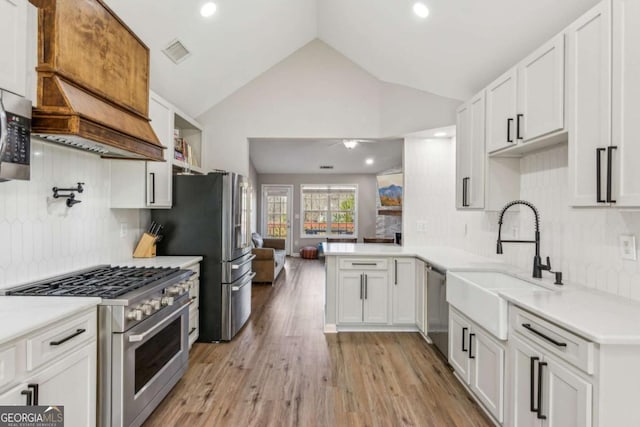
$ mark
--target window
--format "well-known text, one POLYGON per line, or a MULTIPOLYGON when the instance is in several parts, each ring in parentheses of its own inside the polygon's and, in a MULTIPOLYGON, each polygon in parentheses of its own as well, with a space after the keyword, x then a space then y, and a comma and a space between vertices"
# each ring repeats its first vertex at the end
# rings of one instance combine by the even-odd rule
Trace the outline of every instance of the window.
POLYGON ((301 185, 301 208, 302 214, 301 237, 337 237, 341 236, 348 237, 357 236, 357 185, 301 185))

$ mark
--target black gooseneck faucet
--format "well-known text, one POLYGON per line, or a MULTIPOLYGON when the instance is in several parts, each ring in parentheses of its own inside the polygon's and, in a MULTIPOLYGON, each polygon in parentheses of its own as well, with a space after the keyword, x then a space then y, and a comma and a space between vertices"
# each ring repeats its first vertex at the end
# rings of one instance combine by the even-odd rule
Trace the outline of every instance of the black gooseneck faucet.
MULTIPOLYGON (((542 278, 542 271, 547 270, 551 272, 551 265, 549 256, 546 259, 546 264, 542 264, 540 253, 540 220, 538 211, 532 203, 524 200, 516 200, 506 204, 500 213, 499 222, 499 226, 497 244, 497 254, 503 254, 503 250, 502 243, 530 243, 535 244, 535 253, 533 261, 533 278, 542 278), (501 238, 501 230, 502 228, 504 215, 508 209, 516 205, 523 205, 528 207, 533 211, 535 219, 535 235, 534 240, 506 240, 501 238)), ((562 284, 562 272, 554 272, 556 276, 556 284, 562 284)))

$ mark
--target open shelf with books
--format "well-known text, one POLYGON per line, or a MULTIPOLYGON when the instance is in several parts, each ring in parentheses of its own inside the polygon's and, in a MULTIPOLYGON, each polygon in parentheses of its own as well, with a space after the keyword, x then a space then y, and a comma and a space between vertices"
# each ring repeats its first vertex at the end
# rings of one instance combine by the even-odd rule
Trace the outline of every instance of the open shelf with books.
POLYGON ((174 149, 172 163, 175 171, 185 173, 196 173, 203 174, 204 170, 202 167, 202 148, 203 144, 202 129, 197 123, 178 112, 174 112, 174 149))

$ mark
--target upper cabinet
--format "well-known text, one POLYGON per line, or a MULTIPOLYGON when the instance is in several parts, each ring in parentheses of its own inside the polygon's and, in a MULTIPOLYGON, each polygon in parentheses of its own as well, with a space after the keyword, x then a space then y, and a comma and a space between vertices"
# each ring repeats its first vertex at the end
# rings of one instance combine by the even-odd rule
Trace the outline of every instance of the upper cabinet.
POLYGON ((465 208, 480 209, 484 208, 485 198, 484 192, 485 180, 485 92, 483 91, 459 108, 457 112, 456 161, 457 165, 456 182, 456 201, 457 208, 465 208))
POLYGON ((577 206, 593 206, 605 203, 605 181, 602 176, 607 148, 611 145, 611 53, 611 9, 609 1, 605 1, 589 11, 567 29, 567 117, 569 148, 569 186, 572 196, 572 205, 577 206))
POLYGON ((0 51, 3 53, 0 56, 0 88, 14 93, 21 96, 27 96, 26 70, 27 66, 27 60, 26 53, 28 49, 27 42, 28 37, 27 14, 28 2, 24 0, 0 0, 0 26, 3 36, 0 40, 0 51))
POLYGON ((637 142, 637 136, 640 132, 640 82, 637 77, 640 72, 640 28, 636 25, 640 20, 640 3, 632 0, 614 0, 603 2, 584 15, 570 28, 568 37, 569 127, 569 180, 573 206, 601 206, 640 207, 640 170, 637 166, 640 161, 640 146, 637 142))
POLYGON ((151 91, 149 102, 149 114, 151 121, 151 125, 162 145, 166 147, 163 162, 134 162, 122 160, 111 160, 111 208, 134 209, 168 209, 172 207, 172 182, 174 173, 191 173, 200 174, 205 172, 200 166, 202 151, 202 130, 198 123, 181 112, 169 102, 151 91), (183 156, 182 151, 191 153, 183 161, 177 158, 183 156))
POLYGON ((487 98, 486 131, 487 143, 486 141, 487 152, 491 153, 514 145, 516 143, 515 134, 515 123, 517 112, 517 68, 513 68, 501 76, 486 88, 487 98))
POLYGON ((526 151, 533 148, 529 144, 545 136, 564 131, 564 34, 560 34, 531 54, 517 66, 508 71, 487 87, 487 152, 494 153, 514 146, 516 150, 526 151))

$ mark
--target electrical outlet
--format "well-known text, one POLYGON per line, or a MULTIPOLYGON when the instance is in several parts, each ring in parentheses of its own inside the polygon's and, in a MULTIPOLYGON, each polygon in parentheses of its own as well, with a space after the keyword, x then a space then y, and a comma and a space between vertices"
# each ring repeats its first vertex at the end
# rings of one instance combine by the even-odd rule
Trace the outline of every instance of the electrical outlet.
POLYGON ((620 254, 622 259, 637 261, 637 253, 635 237, 634 235, 620 235, 619 240, 620 254))
POLYGON ((120 223, 120 238, 125 238, 127 235, 128 228, 128 224, 126 223, 120 223))

